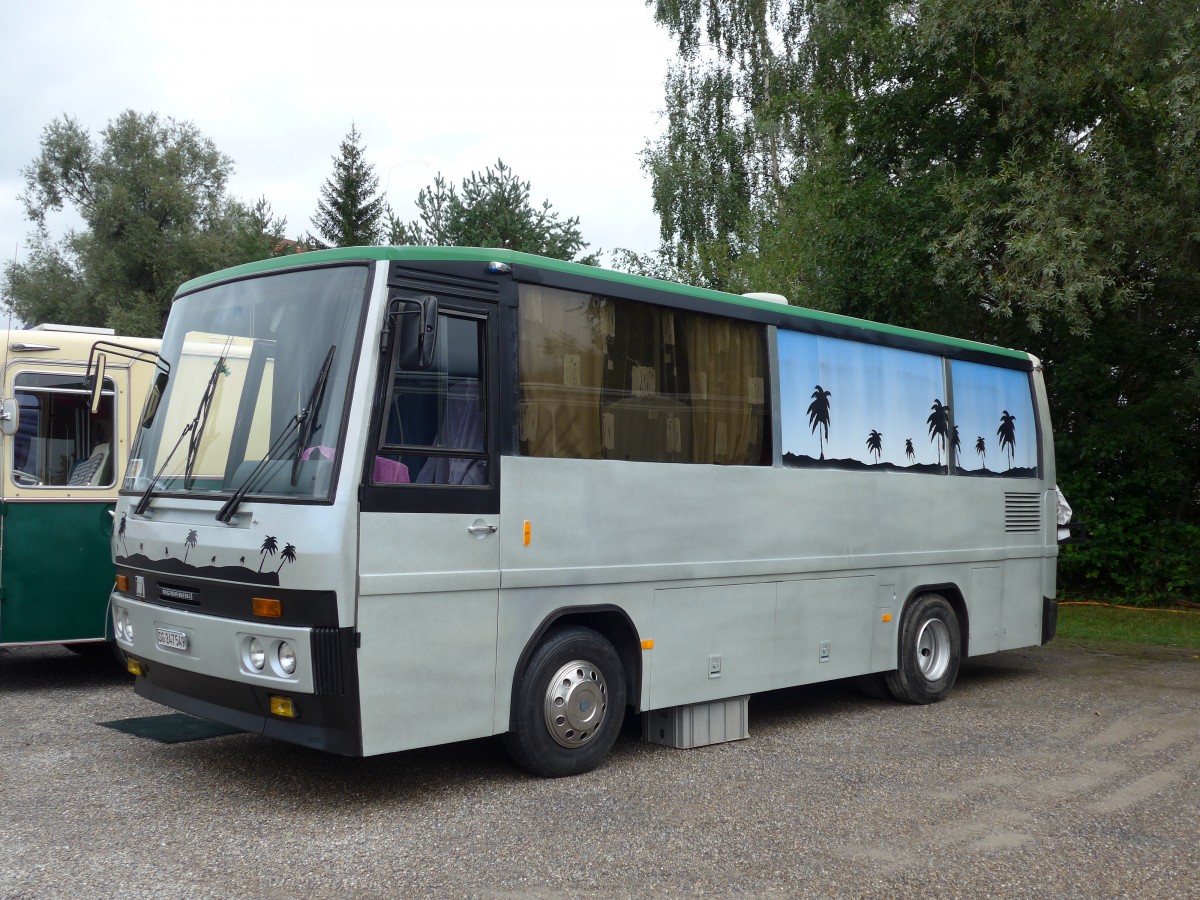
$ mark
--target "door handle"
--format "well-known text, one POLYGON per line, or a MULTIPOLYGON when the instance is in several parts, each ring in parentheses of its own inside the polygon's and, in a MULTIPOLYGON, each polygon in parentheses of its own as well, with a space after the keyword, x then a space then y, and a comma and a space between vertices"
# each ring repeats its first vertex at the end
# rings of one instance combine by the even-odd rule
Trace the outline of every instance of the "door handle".
POLYGON ((476 522, 466 528, 469 534, 480 536, 496 533, 499 527, 494 524, 488 524, 480 522, 476 522))

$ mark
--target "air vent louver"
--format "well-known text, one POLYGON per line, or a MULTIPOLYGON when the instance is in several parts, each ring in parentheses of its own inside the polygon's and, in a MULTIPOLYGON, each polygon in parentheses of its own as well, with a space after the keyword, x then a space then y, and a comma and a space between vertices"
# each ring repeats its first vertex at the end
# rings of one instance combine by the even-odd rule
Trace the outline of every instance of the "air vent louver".
POLYGON ((1041 493, 1015 493, 1005 492, 1005 532, 1026 533, 1038 533, 1042 527, 1041 493))

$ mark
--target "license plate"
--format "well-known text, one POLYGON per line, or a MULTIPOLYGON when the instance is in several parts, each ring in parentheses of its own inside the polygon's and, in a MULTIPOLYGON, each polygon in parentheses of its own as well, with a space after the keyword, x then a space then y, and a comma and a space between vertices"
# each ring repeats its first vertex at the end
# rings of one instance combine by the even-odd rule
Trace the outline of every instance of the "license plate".
POLYGON ((186 633, 161 627, 156 627, 156 643, 160 646, 172 649, 185 650, 188 648, 188 637, 186 633))

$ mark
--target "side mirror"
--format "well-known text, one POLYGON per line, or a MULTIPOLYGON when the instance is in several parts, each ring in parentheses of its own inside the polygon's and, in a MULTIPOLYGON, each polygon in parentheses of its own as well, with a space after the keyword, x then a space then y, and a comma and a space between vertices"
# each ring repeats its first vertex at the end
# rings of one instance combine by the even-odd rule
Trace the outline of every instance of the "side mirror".
POLYGON ((396 301, 400 307, 396 312, 399 337, 398 364, 401 369, 427 369, 432 365, 437 339, 438 306, 437 297, 425 295, 414 298, 402 298, 396 301))
POLYGON ((19 405, 15 398, 8 398, 0 401, 0 432, 9 437, 16 432, 19 426, 19 405))
POLYGON ((106 369, 106 356, 103 352, 95 353, 92 367, 90 365, 87 377, 91 392, 90 410, 93 415, 97 414, 100 406, 106 369))
POLYGON ((140 420, 141 427, 147 427, 152 423, 168 381, 168 374, 160 371, 156 377, 147 394, 140 420))

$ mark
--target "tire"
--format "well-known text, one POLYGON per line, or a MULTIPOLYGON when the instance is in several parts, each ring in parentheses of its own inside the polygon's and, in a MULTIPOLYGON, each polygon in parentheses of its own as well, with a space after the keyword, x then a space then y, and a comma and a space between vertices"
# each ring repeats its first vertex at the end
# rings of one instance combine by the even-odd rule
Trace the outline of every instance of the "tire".
POLYGON ((916 704, 926 704, 939 701, 947 695, 956 680, 961 654, 961 637, 957 617, 949 603, 939 594, 927 594, 917 597, 904 611, 899 629, 898 668, 886 674, 887 686, 896 699, 916 704))
POLYGON ((513 761, 530 773, 548 778, 584 773, 596 767, 608 753, 621 730, 625 709, 625 674, 615 649, 603 636, 588 627, 572 626, 550 632, 535 649, 517 683, 514 707, 513 730, 504 735, 504 744, 513 761))

